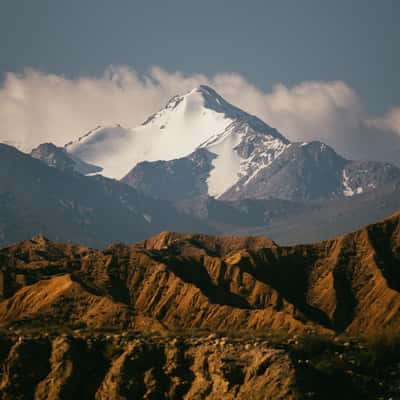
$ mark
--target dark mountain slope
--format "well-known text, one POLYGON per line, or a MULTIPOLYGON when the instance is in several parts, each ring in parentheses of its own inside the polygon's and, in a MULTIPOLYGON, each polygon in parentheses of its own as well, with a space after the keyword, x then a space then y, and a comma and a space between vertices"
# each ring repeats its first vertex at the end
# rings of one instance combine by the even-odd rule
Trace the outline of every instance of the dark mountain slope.
POLYGON ((89 164, 81 160, 76 156, 71 155, 66 152, 65 148, 58 147, 51 143, 43 143, 31 151, 30 155, 34 158, 38 159, 44 162, 49 166, 57 168, 64 171, 75 171, 84 174, 99 173, 102 169, 102 168, 89 164))
POLYGON ((20 152, 12 147, 0 144, 0 200, 2 207, 0 211, 0 244, 6 244, 41 233, 55 240, 71 241, 97 247, 103 246, 111 242, 121 241, 130 242, 142 239, 161 230, 175 228, 179 231, 206 230, 206 226, 190 217, 178 214, 168 202, 148 198, 126 185, 100 176, 87 177, 72 171, 50 168, 42 162, 20 152))
POLYGON ((146 195, 156 198, 164 199, 172 201, 178 201, 185 198, 192 198, 207 192, 207 179, 212 168, 212 161, 216 156, 205 149, 198 149, 188 157, 171 161, 141 162, 121 180, 123 182, 140 191, 146 195))

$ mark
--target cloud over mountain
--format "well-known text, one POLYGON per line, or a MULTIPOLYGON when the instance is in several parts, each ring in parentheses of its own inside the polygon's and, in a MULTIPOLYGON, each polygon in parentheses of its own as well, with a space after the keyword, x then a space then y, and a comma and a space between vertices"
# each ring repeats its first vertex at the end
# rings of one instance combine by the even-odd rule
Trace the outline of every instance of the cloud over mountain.
POLYGON ((259 117, 278 129, 292 141, 320 140, 332 146, 340 153, 349 158, 359 159, 364 158, 390 161, 400 163, 400 107, 391 109, 383 116, 368 115, 363 106, 363 101, 352 88, 340 81, 326 82, 304 82, 290 88, 280 84, 274 87, 270 93, 263 92, 239 75, 223 73, 210 78, 201 74, 185 75, 179 72, 171 73, 157 67, 152 68, 147 75, 141 76, 134 70, 127 67, 109 67, 101 77, 82 77, 75 79, 44 73, 30 69, 21 74, 8 73, 0 87, 0 140, 16 142, 28 148, 47 141, 62 145, 99 125, 120 124, 127 127, 134 127, 163 106, 170 97, 178 93, 183 93, 200 84, 205 84, 213 87, 230 102, 259 117))

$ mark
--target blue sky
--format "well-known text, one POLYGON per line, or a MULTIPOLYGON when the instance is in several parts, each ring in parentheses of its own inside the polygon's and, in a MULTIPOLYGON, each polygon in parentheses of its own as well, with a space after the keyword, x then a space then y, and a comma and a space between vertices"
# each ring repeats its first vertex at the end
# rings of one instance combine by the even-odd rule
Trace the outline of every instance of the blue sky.
POLYGON ((139 1, 73 0, 65 1, 43 0, 2 0, 0 16, 0 74, 4 78, 6 72, 19 72, 28 67, 73 78, 81 75, 100 76, 109 65, 127 65, 144 75, 152 65, 159 66, 171 72, 179 70, 187 74, 200 73, 210 76, 223 72, 236 72, 262 90, 268 91, 278 82, 290 86, 304 81, 317 80, 341 80, 361 95, 368 110, 378 115, 391 107, 400 104, 399 76, 400 66, 400 0, 279 0, 273 1, 201 0, 139 1))
POLYGON ((321 140, 348 158, 392 161, 400 165, 400 0, 120 0, 2 0, 0 7, 0 141, 12 143, 27 150, 40 143, 49 141, 62 145, 99 125, 120 124, 127 127, 134 127, 160 108, 173 95, 183 93, 200 84, 209 84, 231 103, 259 117, 293 141, 321 140))

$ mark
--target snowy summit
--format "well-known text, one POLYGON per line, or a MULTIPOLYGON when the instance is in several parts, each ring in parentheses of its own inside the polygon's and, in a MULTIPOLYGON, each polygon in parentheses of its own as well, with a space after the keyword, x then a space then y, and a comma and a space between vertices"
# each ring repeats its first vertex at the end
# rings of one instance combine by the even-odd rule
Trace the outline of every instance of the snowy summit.
POLYGON ((104 176, 120 180, 150 195, 160 198, 183 198, 199 195, 206 195, 225 200, 278 198, 287 200, 304 201, 331 198, 350 197, 370 191, 382 184, 392 181, 400 172, 392 166, 383 163, 361 162, 350 161, 343 158, 327 145, 319 142, 291 143, 275 129, 266 124, 258 118, 243 111, 229 103, 211 88, 202 85, 183 95, 171 98, 163 109, 152 115, 141 125, 133 129, 127 129, 117 125, 109 127, 97 127, 77 140, 67 144, 65 148, 71 156, 86 163, 100 167, 104 176))

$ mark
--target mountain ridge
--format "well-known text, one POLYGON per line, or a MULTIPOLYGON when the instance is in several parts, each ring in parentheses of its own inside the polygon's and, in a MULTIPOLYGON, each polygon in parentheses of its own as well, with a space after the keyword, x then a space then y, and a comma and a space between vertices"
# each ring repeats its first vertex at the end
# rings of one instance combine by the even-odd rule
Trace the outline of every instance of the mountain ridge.
POLYGON ((99 173, 102 171, 102 168, 97 166, 86 163, 78 158, 71 155, 66 152, 65 148, 55 146, 53 143, 44 143, 31 150, 30 155, 35 158, 44 162, 49 166, 57 168, 61 170, 71 171, 75 171, 84 175, 99 173))
POLYGON ((24 325, 43 320, 47 323, 73 325, 78 321, 97 328, 107 326, 113 313, 119 317, 112 324, 134 327, 144 316, 167 329, 246 330, 281 329, 292 333, 310 331, 343 333, 358 335, 383 329, 400 330, 400 282, 397 276, 397 267, 400 255, 400 211, 382 221, 338 238, 311 245, 280 247, 266 237, 217 237, 201 234, 183 234, 164 232, 141 242, 130 245, 114 244, 102 250, 95 250, 84 247, 53 243, 41 237, 0 249, 2 282, 7 282, 8 292, 1 292, 0 319, 4 325, 24 325), (67 296, 70 305, 66 308, 61 306, 67 296), (25 300, 29 298, 37 300, 29 304, 25 300))
POLYGON ((100 173, 105 176, 120 180, 152 197, 174 201, 180 201, 201 195, 207 195, 218 199, 230 201, 249 199, 269 199, 278 198, 291 201, 323 201, 354 196, 379 189, 385 184, 400 182, 400 169, 388 163, 357 160, 346 160, 325 144, 316 141, 298 143, 289 141, 279 132, 255 116, 247 113, 223 99, 216 91, 207 86, 202 85, 182 95, 176 95, 168 101, 165 107, 152 115, 140 125, 132 129, 125 128, 118 124, 107 127, 99 126, 65 145, 63 149, 53 147, 49 144, 43 144, 33 151, 32 155, 46 162, 51 166, 56 162, 85 174, 100 173))
POLYGON ((150 196, 173 201, 180 201, 200 195, 207 195, 221 200, 265 199, 278 198, 291 201, 328 200, 344 197, 350 197, 376 189, 389 182, 400 182, 400 169, 388 163, 346 160, 325 144, 317 141, 297 143, 288 141, 282 134, 256 117, 241 110, 229 103, 211 88, 202 85, 183 95, 176 95, 168 101, 165 107, 152 115, 138 128, 127 130, 119 126, 108 128, 99 128, 67 146, 68 151, 78 156, 86 157, 97 165, 117 163, 123 158, 125 173, 119 172, 115 177, 150 196), (102 158, 99 163, 96 157, 102 158))
POLYGON ((182 181, 180 174, 169 174, 167 161, 157 172, 162 178, 159 187, 140 186, 137 191, 123 183, 105 178, 100 175, 86 176, 64 167, 63 162, 49 167, 46 160, 38 160, 9 146, 0 145, 0 244, 4 245, 42 233, 54 240, 75 241, 95 247, 100 247, 115 241, 130 242, 143 239, 155 232, 167 229, 183 232, 194 231, 212 234, 239 235, 267 235, 280 244, 310 243, 339 235, 380 219, 397 209, 400 197, 400 183, 392 183, 379 186, 379 190, 375 190, 345 198, 320 202, 291 201, 279 199, 251 199, 224 201, 199 194, 205 184, 210 155, 206 149, 198 150, 203 163, 203 180, 195 180, 199 175, 194 172, 198 163, 186 164, 179 170, 187 172, 182 181), (180 200, 191 191, 194 197, 186 200, 180 200), (166 197, 171 202, 161 199, 172 193, 171 197, 166 197), (171 192, 170 187, 180 188, 171 192))
POLYGON ((175 226, 182 231, 190 230, 204 226, 198 230, 206 229, 206 224, 176 211, 172 205, 166 201, 149 198, 130 187, 117 181, 105 178, 100 175, 87 177, 71 169, 49 167, 46 162, 36 159, 9 146, 0 143, 0 243, 4 244, 27 238, 39 233, 49 236, 54 240, 72 240, 95 247, 101 247, 111 242, 140 240, 152 233, 175 226))

